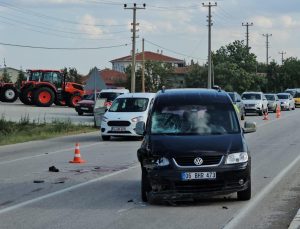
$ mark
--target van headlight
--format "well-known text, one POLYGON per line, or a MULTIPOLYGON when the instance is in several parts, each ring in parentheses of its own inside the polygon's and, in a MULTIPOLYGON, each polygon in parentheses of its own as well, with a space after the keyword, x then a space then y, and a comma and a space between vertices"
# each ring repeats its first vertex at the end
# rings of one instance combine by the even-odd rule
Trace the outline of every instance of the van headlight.
POLYGON ((164 166, 168 166, 170 163, 168 159, 164 157, 159 158, 156 162, 155 162, 157 166, 162 166, 160 167, 164 166))
POLYGON ((240 153, 235 153, 229 154, 226 158, 225 164, 234 164, 247 162, 249 157, 248 158, 248 153, 246 152, 238 152, 240 153))
POLYGON ((143 121, 143 116, 137 116, 139 117, 135 117, 131 119, 132 122, 136 122, 143 121))
POLYGON ((108 118, 104 116, 102 116, 102 120, 103 122, 107 122, 108 118))

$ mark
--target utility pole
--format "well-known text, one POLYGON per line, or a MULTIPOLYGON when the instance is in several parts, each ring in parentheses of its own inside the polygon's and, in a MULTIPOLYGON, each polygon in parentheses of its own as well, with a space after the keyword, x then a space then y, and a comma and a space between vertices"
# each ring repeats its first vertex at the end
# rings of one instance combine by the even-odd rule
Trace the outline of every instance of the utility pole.
POLYGON ((242 26, 246 26, 246 44, 248 51, 249 49, 249 26, 253 26, 253 25, 252 21, 251 23, 246 22, 248 23, 242 23, 242 26))
POLYGON ((136 30, 136 26, 140 25, 137 23, 136 22, 136 10, 141 9, 145 9, 146 5, 145 3, 141 6, 143 7, 138 7, 136 3, 135 4, 134 2, 133 7, 128 7, 127 4, 124 4, 124 9, 128 9, 133 10, 133 22, 130 24, 133 26, 131 32, 132 30, 132 58, 131 75, 131 92, 134 93, 135 91, 135 72, 136 58, 135 54, 136 40, 136 32, 139 30, 136 30))
POLYGON ((272 36, 272 34, 263 34, 264 37, 266 37, 266 64, 268 67, 269 61, 269 53, 268 55, 269 47, 269 36, 272 36))
POLYGON ((212 84, 211 65, 211 26, 214 24, 211 21, 211 7, 217 6, 217 3, 211 4, 211 2, 207 3, 209 4, 202 3, 203 7, 208 7, 208 25, 208 87, 209 89, 212 88, 212 84))
POLYGON ((283 65, 284 60, 283 55, 287 53, 283 51, 278 53, 281 54, 281 58, 282 64, 283 65))
POLYGON ((145 92, 145 60, 144 45, 144 37, 142 40, 142 92, 145 92))

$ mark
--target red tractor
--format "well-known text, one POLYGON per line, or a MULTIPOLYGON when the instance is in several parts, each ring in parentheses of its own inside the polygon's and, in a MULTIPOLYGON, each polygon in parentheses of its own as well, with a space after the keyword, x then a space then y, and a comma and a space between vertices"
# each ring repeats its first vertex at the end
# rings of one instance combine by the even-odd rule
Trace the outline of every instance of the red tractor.
POLYGON ((0 101, 5 102, 9 102, 11 103, 17 100, 18 96, 18 92, 14 84, 12 83, 1 83, 0 81, 0 101))
POLYGON ((23 82, 20 90, 19 97, 21 101, 25 104, 30 105, 34 104, 35 105, 43 107, 49 107, 54 103, 57 105, 67 105, 73 108, 77 102, 80 101, 84 93, 83 86, 80 84, 65 81, 65 77, 61 71, 55 70, 27 70, 27 80, 23 82))

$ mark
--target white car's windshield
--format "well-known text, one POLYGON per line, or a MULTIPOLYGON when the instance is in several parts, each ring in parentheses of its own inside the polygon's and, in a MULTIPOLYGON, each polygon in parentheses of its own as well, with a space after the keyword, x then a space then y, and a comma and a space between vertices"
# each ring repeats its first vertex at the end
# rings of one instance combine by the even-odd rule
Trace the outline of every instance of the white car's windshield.
POLYGON ((277 95, 279 99, 288 99, 289 96, 287 95, 281 95, 279 94, 277 95))
POLYGON ((275 96, 273 95, 266 95, 264 96, 268 99, 266 100, 274 101, 275 100, 275 96))
POLYGON ((248 93, 247 94, 243 94, 242 97, 243 100, 260 100, 261 99, 261 95, 260 94, 248 93))
POLYGON ((235 111, 232 107, 221 105, 223 104, 215 104, 211 105, 176 105, 164 107, 160 109, 155 110, 152 115, 151 126, 151 134, 166 134, 187 135, 191 134, 202 135, 225 134, 230 133, 239 133, 239 127, 237 119, 235 115, 235 111))
POLYGON ((113 103, 110 109, 108 110, 111 112, 142 112, 146 110, 147 108, 149 99, 147 98, 117 98, 113 103))

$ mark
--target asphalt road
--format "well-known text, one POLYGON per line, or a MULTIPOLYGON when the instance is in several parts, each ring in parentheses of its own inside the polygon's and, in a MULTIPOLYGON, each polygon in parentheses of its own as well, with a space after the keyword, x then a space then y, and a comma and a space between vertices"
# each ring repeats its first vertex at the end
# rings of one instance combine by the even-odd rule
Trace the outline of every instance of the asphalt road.
POLYGON ((20 121, 20 120, 28 117, 30 121, 34 121, 39 123, 50 122, 54 120, 66 121, 70 121, 75 124, 81 124, 94 125, 94 116, 91 114, 84 114, 83 116, 79 116, 75 110, 76 109, 64 106, 58 106, 54 105, 50 107, 41 107, 25 105, 18 100, 13 103, 8 103, 0 102, 0 116, 4 116, 6 120, 16 121, 20 121))
POLYGON ((37 228, 136 228, 213 228, 287 228, 300 206, 299 192, 300 188, 300 157, 299 153, 300 119, 300 108, 295 111, 282 112, 281 119, 276 119, 274 114, 270 114, 270 120, 264 122, 260 116, 247 116, 246 119, 256 121, 258 125, 257 132, 245 135, 252 154, 252 186, 253 196, 250 201, 241 202, 236 200, 236 194, 216 197, 195 202, 184 202, 173 206, 165 204, 150 205, 142 202, 140 196, 140 170, 135 153, 141 141, 118 139, 108 142, 101 142, 98 132, 81 135, 0 147, 0 228, 28 229, 37 228), (75 142, 80 142, 81 156, 88 162, 84 164, 71 164, 67 162, 73 159, 75 142), (48 172, 48 167, 54 165, 61 171, 57 173, 48 172), (44 183, 33 183, 39 181, 44 183))

